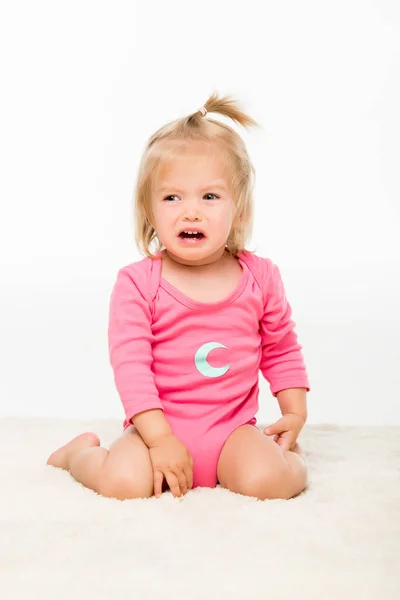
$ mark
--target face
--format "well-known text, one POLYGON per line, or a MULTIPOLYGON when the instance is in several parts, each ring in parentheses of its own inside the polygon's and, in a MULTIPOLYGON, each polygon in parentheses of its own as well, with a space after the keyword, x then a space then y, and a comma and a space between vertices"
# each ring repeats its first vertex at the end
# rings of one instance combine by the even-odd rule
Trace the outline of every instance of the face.
POLYGON ((153 225, 161 242, 165 246, 168 257, 180 264, 194 266, 206 265, 220 260, 225 254, 225 246, 232 227, 235 207, 229 184, 229 171, 223 164, 221 152, 209 143, 191 141, 179 155, 162 164, 152 182, 151 204, 154 221, 153 225), (202 231, 205 236, 199 241, 179 237, 180 232, 189 228, 202 231))

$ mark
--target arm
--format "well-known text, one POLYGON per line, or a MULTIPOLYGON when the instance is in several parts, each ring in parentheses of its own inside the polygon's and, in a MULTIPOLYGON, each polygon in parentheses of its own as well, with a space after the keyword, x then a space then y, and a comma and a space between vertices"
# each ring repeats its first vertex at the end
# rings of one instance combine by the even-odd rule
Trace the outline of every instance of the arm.
POLYGON ((307 419, 307 400, 306 396, 307 392, 307 388, 291 388, 289 389, 282 390, 276 394, 282 415, 289 414, 294 414, 303 418, 305 423, 307 419))
POLYGON ((260 322, 261 344, 262 354, 260 362, 260 369, 264 377, 270 384, 271 393, 278 399, 282 414, 291 413, 297 414, 307 419, 306 394, 310 389, 307 373, 302 353, 302 347, 298 342, 297 335, 294 330, 295 324, 291 318, 292 310, 287 300, 279 268, 266 258, 265 264, 267 271, 265 275, 266 297, 263 316, 260 322))
POLYGON ((162 410, 158 409, 153 409, 136 414, 131 420, 132 421, 148 448, 152 447, 156 441, 165 436, 172 434, 172 430, 166 419, 162 410))
MULTIPOLYGON (((108 339, 110 360, 113 370, 116 387, 120 396, 127 420, 135 425, 146 443, 154 437, 162 435, 171 429, 163 413, 163 407, 155 383, 154 374, 152 370, 153 359, 152 352, 153 335, 151 327, 151 314, 147 299, 143 297, 137 284, 140 277, 144 277, 144 273, 129 266, 119 270, 111 295, 109 314, 108 339)), ((146 280, 140 288, 144 289, 146 280)))

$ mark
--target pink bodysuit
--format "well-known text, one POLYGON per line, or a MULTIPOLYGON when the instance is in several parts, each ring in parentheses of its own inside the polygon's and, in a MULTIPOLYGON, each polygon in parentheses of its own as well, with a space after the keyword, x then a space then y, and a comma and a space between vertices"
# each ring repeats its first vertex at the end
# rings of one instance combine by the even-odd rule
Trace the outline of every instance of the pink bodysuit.
POLYGON ((217 468, 220 452, 229 435, 238 427, 247 423, 256 426, 259 390, 259 370, 269 383, 273 396, 283 389, 298 387, 310 388, 303 357, 291 317, 292 311, 286 297, 279 269, 270 259, 263 258, 244 250, 236 256, 242 268, 242 276, 236 289, 225 299, 215 302, 200 302, 186 296, 161 276, 161 259, 145 258, 123 267, 119 271, 111 294, 108 333, 110 359, 116 385, 125 413, 124 429, 130 425, 130 419, 140 412, 150 409, 162 409, 173 432, 188 449, 194 461, 193 486, 215 487, 218 482, 217 468))

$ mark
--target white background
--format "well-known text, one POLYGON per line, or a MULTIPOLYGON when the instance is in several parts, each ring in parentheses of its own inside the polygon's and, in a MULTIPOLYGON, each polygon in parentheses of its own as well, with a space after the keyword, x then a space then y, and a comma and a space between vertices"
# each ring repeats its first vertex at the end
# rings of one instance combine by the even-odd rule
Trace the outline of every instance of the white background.
MULTIPOLYGON (((257 131, 244 131, 230 122, 244 137, 257 172, 255 228, 251 248, 279 264, 304 354, 312 389, 308 396, 309 422, 369 425, 400 424, 400 185, 399 181, 400 97, 400 10, 397 0, 363 0, 259 2, 129 2, 47 1, 2 3, 0 19, 1 92, 0 345, 0 416, 45 416, 73 418, 124 418, 108 357, 107 330, 109 297, 119 267, 142 258, 134 246, 131 209, 133 186, 140 157, 148 137, 164 123, 196 111, 213 91, 236 96, 244 109, 264 127, 257 131)), ((271 422, 281 414, 267 382, 260 376, 260 422, 271 422)))

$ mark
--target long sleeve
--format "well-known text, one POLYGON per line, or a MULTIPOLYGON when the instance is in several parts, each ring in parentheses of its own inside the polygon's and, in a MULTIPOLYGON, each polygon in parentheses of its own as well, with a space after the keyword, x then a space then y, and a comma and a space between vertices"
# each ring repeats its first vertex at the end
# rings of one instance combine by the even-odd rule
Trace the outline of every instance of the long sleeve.
POLYGON ((153 334, 151 328, 151 314, 147 299, 143 297, 134 279, 144 276, 141 272, 130 267, 123 267, 118 273, 111 295, 109 313, 108 340, 110 361, 114 374, 114 379, 128 422, 136 414, 145 410, 154 409, 163 409, 155 383, 152 367, 153 360, 152 353, 153 334))
POLYGON ((298 342, 297 335, 294 329, 295 323, 291 318, 292 310, 286 296, 279 269, 270 259, 263 259, 264 281, 266 298, 263 317, 260 323, 261 343, 262 353, 260 363, 260 369, 264 377, 270 384, 271 393, 276 397, 277 393, 285 388, 304 387, 309 391, 310 387, 302 352, 302 347, 298 342))

